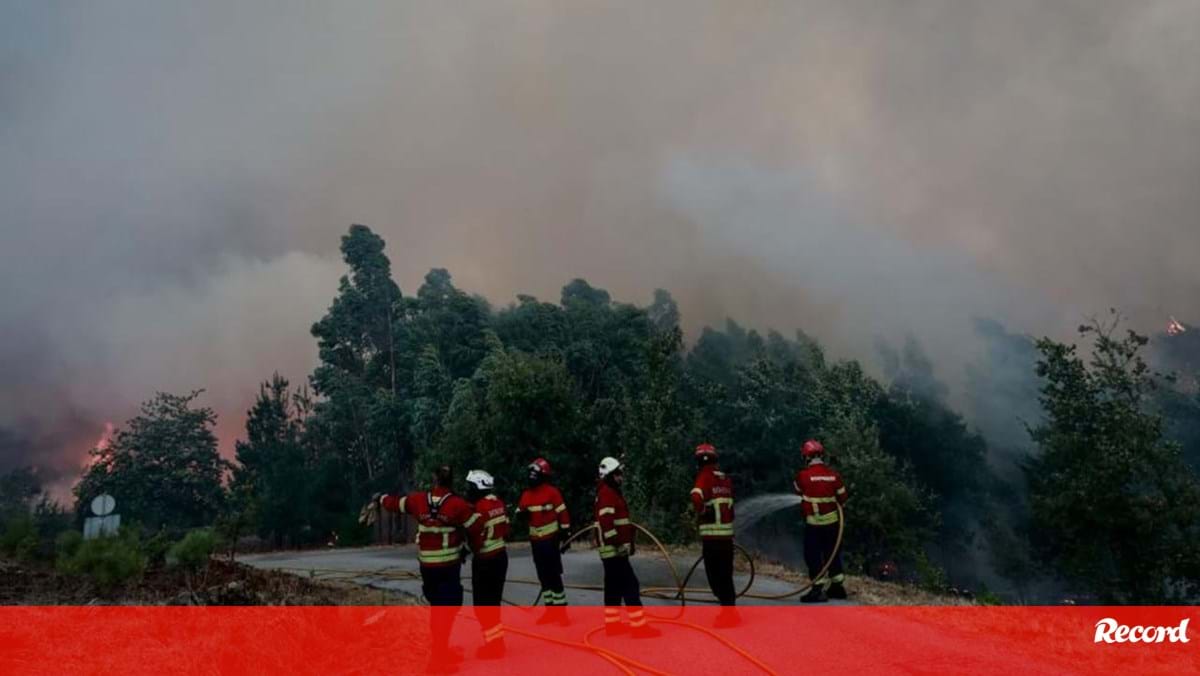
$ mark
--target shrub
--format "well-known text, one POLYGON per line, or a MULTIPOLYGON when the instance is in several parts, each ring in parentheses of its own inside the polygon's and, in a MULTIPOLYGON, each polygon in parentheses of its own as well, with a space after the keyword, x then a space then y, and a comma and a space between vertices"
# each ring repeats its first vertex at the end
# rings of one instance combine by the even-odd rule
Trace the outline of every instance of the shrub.
POLYGON ((55 551, 56 557, 60 560, 74 556, 79 549, 83 542, 82 534, 78 531, 74 530, 68 530, 59 533, 55 540, 55 551))
POLYGON ((166 554, 166 562, 169 567, 179 567, 192 572, 200 570, 207 565, 212 554, 217 549, 217 537, 211 529, 199 529, 191 531, 181 540, 170 547, 166 554))
POLYGON ((142 550, 147 560, 147 564, 153 566, 165 564, 167 554, 173 544, 170 536, 165 529, 161 529, 142 544, 142 550))
POLYGON ((23 560, 33 559, 37 552, 39 543, 37 531, 32 519, 27 515, 18 515, 10 518, 4 524, 3 533, 0 537, 0 551, 7 555, 23 560))
POLYGON ((139 577, 145 568, 146 562, 136 535, 123 530, 119 535, 105 537, 84 541, 78 545, 73 554, 68 554, 64 551, 58 561, 58 569, 65 574, 81 576, 89 579, 104 591, 108 591, 132 579, 139 577))

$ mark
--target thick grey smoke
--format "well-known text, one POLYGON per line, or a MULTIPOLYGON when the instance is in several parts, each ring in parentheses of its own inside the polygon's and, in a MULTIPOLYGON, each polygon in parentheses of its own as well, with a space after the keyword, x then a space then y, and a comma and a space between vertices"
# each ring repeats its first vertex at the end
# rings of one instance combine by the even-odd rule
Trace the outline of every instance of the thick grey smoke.
POLYGON ((835 355, 870 356, 876 336, 914 334, 926 344, 941 376, 954 383, 974 350, 972 316, 998 317, 1017 332, 1061 334, 1083 314, 1117 305, 1142 325, 1187 315, 1200 291, 1198 207, 1200 178, 1200 4, 1187 0, 938 1, 565 3, 561 2, 130 2, 8 2, 0 27, 0 464, 35 462, 67 474, 109 421, 120 422, 156 389, 208 388, 228 450, 256 381, 277 370, 300 380, 316 354, 306 328, 327 306, 340 272, 336 240, 351 222, 367 223, 385 236, 402 288, 411 292, 428 267, 448 267, 463 287, 502 302, 523 291, 553 298, 563 282, 582 275, 624 299, 646 302, 655 286, 673 290, 690 328, 731 314, 750 323, 804 329, 832 343, 835 355))

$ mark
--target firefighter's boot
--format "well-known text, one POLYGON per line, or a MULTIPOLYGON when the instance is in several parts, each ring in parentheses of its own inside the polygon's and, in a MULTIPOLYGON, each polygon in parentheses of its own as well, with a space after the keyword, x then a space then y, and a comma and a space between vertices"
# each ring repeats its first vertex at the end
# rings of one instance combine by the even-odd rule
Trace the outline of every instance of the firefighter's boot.
POLYGON ((714 628, 729 628, 738 626, 741 622, 741 617, 735 607, 729 606, 723 606, 720 610, 713 624, 714 628))
POLYGON ((487 642, 480 648, 476 652, 476 657, 480 659, 499 659, 505 657, 507 653, 504 638, 499 638, 487 642))
POLYGON ((829 601, 822 586, 813 586, 810 591, 803 595, 799 600, 803 603, 823 603, 829 601))
POLYGON ((836 582, 831 584, 825 595, 830 599, 843 600, 847 599, 847 593, 843 584, 839 582, 836 582))
POLYGON ((617 636, 629 634, 630 630, 628 625, 622 622, 614 622, 612 623, 606 623, 605 628, 605 632, 606 636, 617 636))
POLYGON ((662 635, 661 631, 647 624, 643 624, 632 628, 631 634, 634 639, 643 639, 656 638, 662 635))

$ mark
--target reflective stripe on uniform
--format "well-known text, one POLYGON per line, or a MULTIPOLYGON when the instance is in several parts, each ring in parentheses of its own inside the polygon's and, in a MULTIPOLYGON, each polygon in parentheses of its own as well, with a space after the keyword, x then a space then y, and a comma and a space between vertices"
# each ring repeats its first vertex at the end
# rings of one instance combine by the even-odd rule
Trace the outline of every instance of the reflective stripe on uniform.
POLYGON ((615 529, 611 529, 613 530, 605 531, 602 535, 603 538, 608 538, 616 536, 619 532, 615 529))
POLYGON ((536 527, 530 527, 529 530, 530 535, 534 537, 540 537, 558 532, 559 526, 558 522, 552 522, 544 526, 536 527))
POLYGON ((722 520, 723 511, 720 507, 727 506, 730 510, 734 503, 733 498, 719 497, 705 501, 705 506, 712 509, 714 523, 699 524, 699 535, 704 536, 732 536, 734 532, 732 520, 722 520))
POLYGON ((825 514, 815 515, 810 515, 806 516, 806 523, 812 525, 829 525, 838 522, 838 514, 836 511, 825 514))
POLYGON ((554 512, 562 512, 566 510, 566 508, 565 504, 560 504, 555 508, 554 512))
POLYGON ((490 642, 504 637, 504 627, 502 624, 498 624, 490 628, 484 630, 484 634, 485 642, 490 642))
POLYGON ((837 501, 837 497, 811 497, 806 495, 801 497, 806 502, 822 504, 827 503, 832 503, 837 501))
POLYGON ((443 563, 457 560, 460 556, 459 548, 449 548, 451 549, 429 550, 419 550, 418 557, 420 563, 443 563))
POLYGON ((474 513, 464 522, 463 527, 468 528, 474 524, 480 517, 480 513, 474 513))
POLYGON ((456 527, 447 527, 429 526, 418 523, 418 535, 426 533, 442 535, 442 549, 436 550, 418 550, 419 563, 441 563, 457 559, 460 555, 458 547, 449 547, 449 536, 456 531, 456 527))
POLYGON ((545 511, 551 511, 555 508, 551 505, 547 504, 548 505, 534 505, 526 507, 529 512, 533 513, 545 511))
POLYGON ((620 518, 618 519, 614 519, 613 524, 617 526, 626 525, 630 525, 631 523, 630 519, 626 518, 620 518))
POLYGON ((614 507, 602 507, 598 512, 598 516, 603 516, 607 514, 615 514, 616 511, 614 507))
POLYGON ((630 621, 630 625, 632 628, 636 628, 646 625, 646 620, 644 614, 644 612, 639 608, 628 610, 630 621))
POLYGON ((599 547, 599 554, 602 559, 606 559, 629 554, 629 544, 622 544, 620 545, 603 545, 599 547))
POLYGON ((484 528, 488 537, 484 541, 480 549, 481 554, 493 552, 504 547, 505 543, 504 538, 495 538, 491 537, 494 533, 494 528, 498 525, 508 523, 508 517, 503 515, 501 516, 492 518, 484 523, 484 528))

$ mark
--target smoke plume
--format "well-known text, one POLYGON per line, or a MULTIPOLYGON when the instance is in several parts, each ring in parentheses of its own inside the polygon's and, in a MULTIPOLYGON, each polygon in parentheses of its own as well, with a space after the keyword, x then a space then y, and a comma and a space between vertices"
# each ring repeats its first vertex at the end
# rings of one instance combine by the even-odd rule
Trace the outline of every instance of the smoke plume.
POLYGON ((834 355, 870 358, 877 337, 916 336, 952 390, 977 351, 973 317, 996 317, 1017 333, 1065 335, 1083 314, 1118 306, 1139 325, 1157 327, 1171 311, 1186 321, 1200 292, 1198 207, 1200 176, 1199 4, 1185 0, 825 2, 350 2, 303 4, 279 1, 182 3, 124 0, 104 3, 15 3, 0 24, 0 270, 0 468, 34 462, 50 476, 68 477, 109 421, 121 422, 156 390, 207 389, 227 453, 258 381, 277 369, 297 382, 312 368, 316 350, 307 330, 336 292, 338 236, 354 221, 383 234, 402 289, 411 293, 429 267, 448 267, 460 286, 503 304, 520 291, 552 299, 565 281, 582 275, 621 299, 645 303, 656 286, 673 291, 689 331, 731 315, 748 324, 806 331, 828 342, 834 355))

